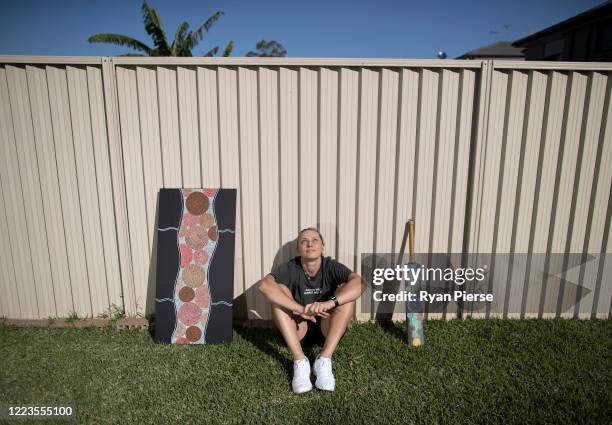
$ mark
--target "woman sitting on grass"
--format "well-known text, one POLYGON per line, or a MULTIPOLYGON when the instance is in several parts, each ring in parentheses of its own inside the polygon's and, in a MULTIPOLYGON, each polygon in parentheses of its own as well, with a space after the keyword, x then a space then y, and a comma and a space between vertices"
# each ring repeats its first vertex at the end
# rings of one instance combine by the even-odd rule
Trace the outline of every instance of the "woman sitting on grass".
POLYGON ((278 266, 260 282, 258 288, 271 303, 274 321, 291 352, 294 362, 294 374, 292 386, 294 393, 303 393, 312 390, 310 362, 303 353, 301 342, 307 339, 307 334, 325 338, 324 344, 320 354, 314 362, 315 386, 322 390, 335 391, 335 381, 332 371, 332 356, 354 315, 356 301, 366 288, 360 276, 330 257, 323 257, 325 247, 323 237, 316 228, 306 228, 299 232, 297 240, 297 250, 299 255, 291 260, 278 266))

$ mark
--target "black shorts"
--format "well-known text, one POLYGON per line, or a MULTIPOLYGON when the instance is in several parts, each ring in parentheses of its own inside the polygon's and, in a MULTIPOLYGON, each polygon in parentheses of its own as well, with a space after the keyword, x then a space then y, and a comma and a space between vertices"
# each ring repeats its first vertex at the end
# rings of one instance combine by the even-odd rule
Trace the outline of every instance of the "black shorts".
POLYGON ((300 342, 305 346, 310 346, 324 343, 325 339, 321 329, 321 317, 316 317, 317 322, 315 324, 311 321, 307 321, 307 331, 305 336, 300 342))

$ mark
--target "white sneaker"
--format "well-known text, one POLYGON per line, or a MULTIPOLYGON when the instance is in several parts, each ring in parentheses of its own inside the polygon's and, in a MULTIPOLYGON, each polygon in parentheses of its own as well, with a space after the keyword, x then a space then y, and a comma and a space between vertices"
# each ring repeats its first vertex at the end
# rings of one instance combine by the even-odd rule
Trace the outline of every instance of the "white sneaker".
POLYGON ((310 376, 311 370, 309 360, 306 358, 298 360, 294 360, 294 374, 292 382, 292 388, 295 394, 299 394, 304 393, 309 391, 313 388, 311 383, 310 376))
POLYGON ((328 391, 335 391, 335 379, 332 372, 332 361, 330 358, 318 356, 314 364, 314 373, 317 378, 315 384, 318 389, 328 391))

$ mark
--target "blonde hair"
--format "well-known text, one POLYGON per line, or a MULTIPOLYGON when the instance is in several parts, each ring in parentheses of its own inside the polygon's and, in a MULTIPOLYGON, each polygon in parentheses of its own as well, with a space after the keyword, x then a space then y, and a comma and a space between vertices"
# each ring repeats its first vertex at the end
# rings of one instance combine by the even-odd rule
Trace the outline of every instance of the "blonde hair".
POLYGON ((299 231, 298 234, 297 239, 299 244, 299 239, 302 233, 306 231, 312 231, 317 232, 321 240, 321 242, 324 246, 324 239, 322 235, 318 229, 313 227, 308 227, 299 231))

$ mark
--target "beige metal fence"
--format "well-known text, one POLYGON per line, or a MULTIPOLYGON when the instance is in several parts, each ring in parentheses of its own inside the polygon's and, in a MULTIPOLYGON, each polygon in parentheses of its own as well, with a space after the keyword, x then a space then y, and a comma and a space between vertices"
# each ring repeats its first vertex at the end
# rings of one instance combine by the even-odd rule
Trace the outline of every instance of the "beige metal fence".
MULTIPOLYGON (((361 253, 398 251, 406 218, 417 218, 417 250, 443 252, 609 252, 612 133, 609 104, 611 64, 472 61, 210 58, 81 58, 0 56, 0 176, 2 184, 0 218, 0 314, 10 318, 42 318, 71 315, 96 316, 118 307, 130 314, 154 312, 156 194, 161 187, 238 187, 235 277, 235 307, 237 318, 270 318, 269 305, 253 287, 274 265, 294 255, 293 241, 299 228, 317 224, 326 238, 326 252, 359 272, 361 253)), ((574 314, 609 316, 612 291, 609 281, 591 270, 583 284, 593 290, 574 314)), ((611 264, 603 264, 605 274, 611 272, 611 264)))

